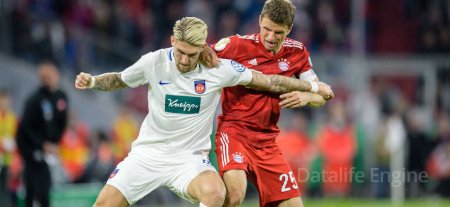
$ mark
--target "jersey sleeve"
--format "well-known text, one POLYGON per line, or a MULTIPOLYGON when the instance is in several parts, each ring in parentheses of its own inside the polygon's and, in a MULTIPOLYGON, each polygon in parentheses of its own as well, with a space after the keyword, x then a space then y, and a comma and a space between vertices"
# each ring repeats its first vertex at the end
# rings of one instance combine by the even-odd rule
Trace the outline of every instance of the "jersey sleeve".
POLYGON ((121 72, 121 77, 122 81, 126 83, 128 86, 134 88, 148 83, 149 81, 149 73, 153 66, 155 55, 154 53, 149 53, 145 55, 144 55, 136 62, 121 72))
POLYGON ((300 77, 300 79, 311 81, 315 79, 317 77, 313 70, 313 65, 310 56, 310 54, 306 47, 303 47, 303 49, 299 54, 301 62, 300 65, 301 69, 300 70, 297 74, 297 77, 300 77))
POLYGON ((246 85, 251 82, 252 78, 253 78, 252 73, 252 71, 239 63, 235 61, 227 59, 222 59, 219 68, 220 73, 222 82, 221 82, 223 87, 227 87, 239 85, 246 85))
POLYGON ((301 73, 299 79, 311 82, 312 81, 314 81, 317 77, 315 73, 312 68, 306 71, 301 73))
POLYGON ((237 51, 238 43, 237 45, 238 38, 235 34, 235 36, 231 36, 229 37, 223 38, 220 40, 215 44, 211 45, 211 48, 215 50, 215 51, 219 58, 234 59, 231 57, 236 57, 238 49, 237 51))

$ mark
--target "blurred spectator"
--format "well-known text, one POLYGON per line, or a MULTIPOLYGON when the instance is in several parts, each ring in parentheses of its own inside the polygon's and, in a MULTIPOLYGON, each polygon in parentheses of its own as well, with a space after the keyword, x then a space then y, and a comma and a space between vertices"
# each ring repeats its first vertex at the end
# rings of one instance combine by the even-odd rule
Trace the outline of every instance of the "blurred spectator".
POLYGON ((74 182, 83 172, 86 164, 88 160, 88 155, 89 151, 88 146, 88 140, 89 132, 87 124, 78 119, 77 115, 72 111, 69 115, 68 126, 65 131, 63 135, 62 139, 60 143, 60 158, 66 173, 67 173, 70 182, 74 182))
POLYGON ((17 149, 13 152, 9 170, 8 185, 8 190, 11 203, 11 207, 19 206, 17 205, 18 199, 18 192, 20 187, 23 186, 22 176, 23 172, 23 163, 21 159, 21 157, 17 148, 15 148, 17 149))
MULTIPOLYGON (((384 174, 389 173, 390 154, 387 145, 388 145, 386 137, 386 133, 387 127, 383 119, 378 128, 377 133, 376 141, 374 146, 375 162, 375 168, 378 174, 384 174)), ((372 183, 372 193, 375 198, 387 198, 389 195, 389 181, 386 179, 380 179, 372 183)))
POLYGON ((313 30, 313 34, 312 49, 314 48, 318 49, 323 52, 329 52, 334 53, 342 49, 345 37, 343 25, 340 25, 336 16, 335 10, 336 6, 332 4, 332 1, 324 0, 315 2, 317 3, 315 13, 315 22, 313 30))
POLYGON ((0 203, 9 203, 8 196, 7 180, 9 179, 9 169, 13 158, 13 154, 16 148, 14 140, 17 128, 17 117, 15 113, 11 108, 11 98, 9 92, 5 89, 0 89, 0 203))
POLYGON ((282 129, 276 140, 277 143, 283 154, 283 155, 289 164, 299 185, 299 188, 302 193, 306 194, 306 189, 307 180, 309 176, 309 167, 313 158, 314 158, 317 152, 311 139, 307 133, 307 123, 304 115, 299 112, 292 111, 291 117, 288 122, 288 126, 282 129))
POLYGON ((450 2, 443 0, 436 0, 434 1, 428 1, 423 5, 423 11, 418 15, 420 18, 420 24, 419 28, 420 33, 419 42, 419 47, 417 52, 424 53, 450 52, 450 19, 448 16, 448 10, 445 10, 450 6, 450 2))
POLYGON ((123 160, 127 155, 131 148, 131 144, 137 136, 138 134, 139 127, 130 109, 126 106, 122 106, 113 124, 112 128, 112 132, 115 159, 119 160, 123 160))
POLYGON ((324 173, 323 178, 323 191, 324 195, 344 196, 348 196, 351 190, 353 164, 353 160, 357 149, 356 142, 356 135, 355 128, 352 123, 348 121, 344 103, 340 100, 337 99, 329 102, 329 117, 327 122, 319 132, 317 136, 317 146, 324 159, 323 168, 324 173))
POLYGON ((20 121, 17 137, 17 143, 25 165, 25 171, 24 176, 26 192, 26 207, 32 207, 35 199, 39 203, 41 207, 50 207, 49 196, 52 180, 49 165, 53 164, 55 160, 58 160, 58 144, 66 127, 67 121, 68 99, 64 92, 59 89, 59 74, 58 70, 54 64, 50 62, 44 62, 39 65, 39 76, 41 85, 29 98, 25 104, 21 122, 20 121))
POLYGON ((442 143, 436 147, 431 156, 427 167, 429 172, 432 177, 438 181, 437 190, 438 194, 444 197, 450 197, 450 142, 446 142, 442 143))
POLYGON ((223 11, 218 17, 217 25, 215 33, 212 33, 217 35, 217 37, 224 37, 234 35, 238 33, 240 25, 240 21, 239 14, 237 11, 231 9, 229 10, 223 11))
POLYGON ((437 192, 442 196, 446 197, 450 197, 450 119, 447 113, 443 113, 438 115, 437 124, 437 140, 439 143, 437 147, 433 151, 430 157, 427 162, 427 170, 432 178, 438 181, 437 192))
POLYGON ((382 95, 381 97, 383 105, 382 107, 383 117, 380 123, 375 148, 376 164, 376 168, 371 170, 371 177, 377 179, 371 179, 373 186, 373 192, 375 197, 380 198, 385 198, 389 196, 402 199, 404 198, 404 177, 400 176, 393 176, 393 174, 401 175, 404 171, 406 166, 405 162, 406 146, 406 128, 402 117, 407 108, 405 97, 398 90, 394 90, 391 88, 387 93, 382 95))
MULTIPOLYGON (((425 118, 424 111, 418 108, 414 108, 407 113, 406 121, 408 153, 406 167, 408 173, 414 173, 418 175, 420 173, 425 172, 425 168, 426 162, 433 148, 433 144, 431 138, 426 131, 426 122, 425 118)), ((422 180, 407 180, 407 192, 410 197, 417 197, 425 192, 426 188, 426 182, 422 180)))
POLYGON ((115 162, 110 139, 104 131, 99 130, 94 133, 90 145, 90 159, 86 165, 82 175, 74 182, 79 183, 97 182, 105 183, 115 166, 115 162))

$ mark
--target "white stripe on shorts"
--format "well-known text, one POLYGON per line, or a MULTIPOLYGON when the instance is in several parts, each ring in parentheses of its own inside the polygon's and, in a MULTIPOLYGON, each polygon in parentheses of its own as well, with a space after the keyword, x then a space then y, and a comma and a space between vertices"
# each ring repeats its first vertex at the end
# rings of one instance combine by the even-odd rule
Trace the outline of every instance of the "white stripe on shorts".
POLYGON ((221 133, 221 139, 222 147, 224 148, 221 148, 222 152, 222 164, 223 168, 226 164, 228 164, 230 160, 229 159, 229 155, 228 146, 229 142, 228 135, 222 132, 221 133))

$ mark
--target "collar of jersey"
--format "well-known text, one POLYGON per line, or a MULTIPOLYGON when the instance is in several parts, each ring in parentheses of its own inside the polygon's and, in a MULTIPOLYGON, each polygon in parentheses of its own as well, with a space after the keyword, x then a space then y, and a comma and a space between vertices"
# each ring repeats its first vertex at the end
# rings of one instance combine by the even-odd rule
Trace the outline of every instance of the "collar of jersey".
POLYGON ((171 48, 168 55, 169 55, 169 58, 172 63, 174 61, 173 54, 173 48, 171 48))

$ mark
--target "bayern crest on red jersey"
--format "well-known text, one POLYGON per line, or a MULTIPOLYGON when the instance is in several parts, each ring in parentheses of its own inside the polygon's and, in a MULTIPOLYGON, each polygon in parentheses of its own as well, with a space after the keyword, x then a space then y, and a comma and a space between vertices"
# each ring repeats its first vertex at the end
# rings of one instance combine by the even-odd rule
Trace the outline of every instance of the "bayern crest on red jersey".
POLYGON ((282 58, 278 60, 278 65, 279 69, 283 71, 287 71, 289 68, 289 61, 285 60, 287 59, 282 58))

